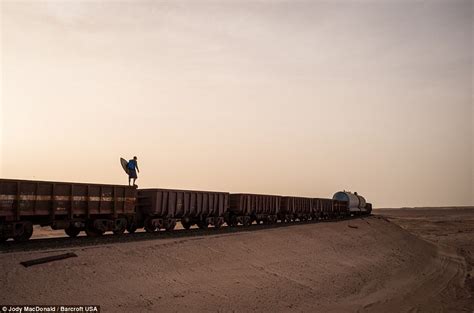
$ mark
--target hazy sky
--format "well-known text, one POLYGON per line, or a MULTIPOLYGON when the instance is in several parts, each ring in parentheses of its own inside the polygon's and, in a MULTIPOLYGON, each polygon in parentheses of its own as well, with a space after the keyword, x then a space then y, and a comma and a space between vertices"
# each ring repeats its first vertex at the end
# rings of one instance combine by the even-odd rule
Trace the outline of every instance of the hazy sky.
POLYGON ((474 205, 473 1, 190 1, 1 1, 1 76, 0 177, 84 182, 127 183, 127 178, 119 165, 119 157, 138 155, 140 170, 138 186, 329 197, 339 189, 358 191, 376 206, 474 205))

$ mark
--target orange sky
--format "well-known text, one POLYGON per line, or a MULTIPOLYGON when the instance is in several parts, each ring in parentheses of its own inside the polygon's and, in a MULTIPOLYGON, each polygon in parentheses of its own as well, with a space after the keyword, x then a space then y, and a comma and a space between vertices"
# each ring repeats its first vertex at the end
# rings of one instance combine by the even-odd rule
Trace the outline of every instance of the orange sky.
POLYGON ((228 1, 86 1, 1 1, 1 78, 0 177, 111 183, 127 183, 118 158, 138 155, 140 168, 139 186, 330 197, 336 190, 349 189, 365 195, 375 206, 474 205, 473 52, 473 1, 228 1))

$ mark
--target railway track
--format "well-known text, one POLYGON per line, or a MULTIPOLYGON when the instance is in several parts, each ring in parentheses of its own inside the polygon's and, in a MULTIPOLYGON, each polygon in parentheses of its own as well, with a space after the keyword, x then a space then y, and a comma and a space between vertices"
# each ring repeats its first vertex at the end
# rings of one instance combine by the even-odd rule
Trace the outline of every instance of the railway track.
POLYGON ((355 219, 363 219, 368 216, 361 217, 357 216, 343 219, 339 219, 314 221, 285 223, 278 223, 269 225, 259 224, 254 224, 250 226, 224 227, 217 230, 211 228, 204 230, 198 228, 186 230, 176 230, 169 232, 165 231, 161 231, 153 233, 141 232, 137 233, 120 235, 106 234, 100 237, 94 237, 81 236, 74 238, 67 237, 45 238, 34 239, 24 242, 20 242, 8 241, 0 244, 0 253, 8 253, 30 251, 35 251, 93 246, 104 245, 116 243, 122 243, 177 238, 203 236, 215 236, 225 234, 237 233, 273 229, 283 227, 291 227, 301 225, 333 222, 340 222, 355 219))

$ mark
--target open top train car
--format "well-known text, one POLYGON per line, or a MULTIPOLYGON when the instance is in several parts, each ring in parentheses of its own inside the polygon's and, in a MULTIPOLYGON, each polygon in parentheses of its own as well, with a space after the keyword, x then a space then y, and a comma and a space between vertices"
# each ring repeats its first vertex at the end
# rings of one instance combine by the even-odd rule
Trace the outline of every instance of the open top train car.
POLYGON ((127 186, 77 183, 0 179, 0 242, 12 237, 15 241, 24 241, 31 237, 33 230, 33 224, 44 226, 49 226, 53 229, 64 229, 69 236, 76 237, 82 229, 90 236, 98 236, 109 230, 118 234, 123 233, 126 229, 133 230, 135 217, 136 188, 127 186))
POLYGON ((173 230, 176 224, 177 220, 180 220, 184 228, 187 229, 196 224, 200 229, 205 229, 210 225, 219 228, 224 224, 224 214, 227 210, 229 205, 229 193, 225 192, 199 191, 183 190, 161 189, 138 189, 137 216, 140 226, 144 227, 146 231, 153 232, 160 229, 173 230))

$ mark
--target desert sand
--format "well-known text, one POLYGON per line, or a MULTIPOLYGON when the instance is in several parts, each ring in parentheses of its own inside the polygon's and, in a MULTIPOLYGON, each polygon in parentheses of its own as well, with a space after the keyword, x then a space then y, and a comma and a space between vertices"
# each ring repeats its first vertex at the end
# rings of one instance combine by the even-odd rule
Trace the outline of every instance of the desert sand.
MULTIPOLYGON (((121 243, 56 250, 1 253, 0 303, 17 304, 99 304, 104 312, 166 312, 189 311, 224 312, 473 312, 472 285, 468 275, 473 273, 468 258, 472 252, 474 210, 467 211, 462 218, 456 217, 464 228, 453 226, 448 235, 435 236, 446 224, 436 222, 429 232, 422 231, 430 217, 396 215, 393 210, 382 210, 367 218, 327 223, 308 224, 249 232, 199 237, 121 243), (18 262, 66 252, 75 252, 78 257, 25 268, 18 262)), ((439 218, 443 222, 450 213, 443 213, 439 218)))

